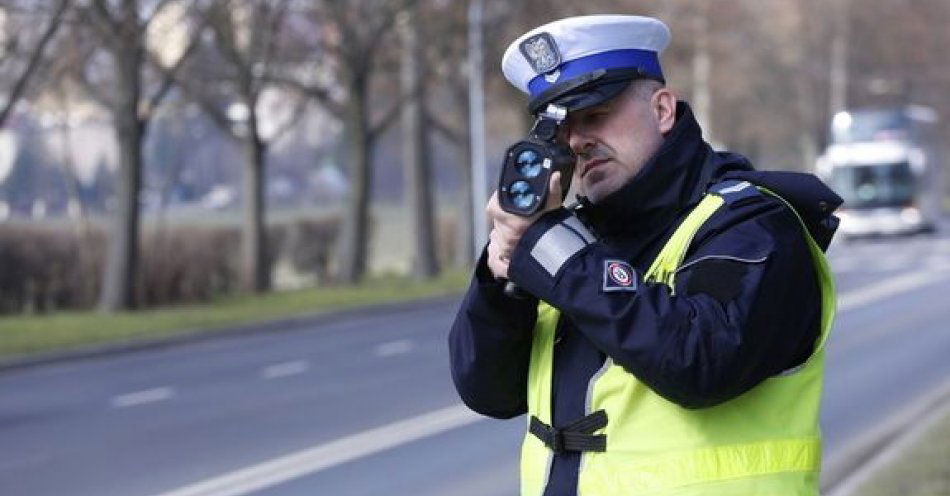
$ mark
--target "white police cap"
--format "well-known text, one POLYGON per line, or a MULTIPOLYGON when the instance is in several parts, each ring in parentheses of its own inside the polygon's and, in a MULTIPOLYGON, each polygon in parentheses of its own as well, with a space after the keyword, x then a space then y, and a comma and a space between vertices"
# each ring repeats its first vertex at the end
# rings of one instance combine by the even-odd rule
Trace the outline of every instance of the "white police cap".
POLYGON ((530 96, 529 110, 533 113, 548 103, 568 98, 568 107, 574 110, 599 103, 615 95, 635 78, 647 78, 664 81, 658 55, 669 45, 670 33, 666 25, 658 19, 640 16, 622 15, 593 15, 566 18, 540 26, 522 35, 507 48, 502 59, 502 69, 509 82, 530 96))

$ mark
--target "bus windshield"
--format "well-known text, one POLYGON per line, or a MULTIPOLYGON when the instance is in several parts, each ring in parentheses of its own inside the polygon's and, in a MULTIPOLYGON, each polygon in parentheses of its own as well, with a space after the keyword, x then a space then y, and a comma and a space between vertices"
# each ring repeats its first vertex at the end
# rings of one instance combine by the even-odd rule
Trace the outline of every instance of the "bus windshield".
POLYGON ((852 113, 848 118, 836 122, 832 128, 832 141, 836 143, 849 143, 871 141, 876 141, 884 139, 901 139, 906 138, 911 126, 910 120, 899 110, 867 110, 852 113))
POLYGON ((878 164, 867 166, 849 166, 835 168, 832 173, 831 186, 842 198, 846 207, 859 209, 866 208, 896 207, 907 206, 912 204, 915 186, 913 174, 908 163, 904 162, 878 164))

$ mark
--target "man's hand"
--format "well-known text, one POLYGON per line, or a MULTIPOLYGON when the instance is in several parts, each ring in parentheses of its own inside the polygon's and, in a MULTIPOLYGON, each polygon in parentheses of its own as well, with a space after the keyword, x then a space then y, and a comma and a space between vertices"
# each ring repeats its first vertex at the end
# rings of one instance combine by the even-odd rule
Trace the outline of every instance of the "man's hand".
POLYGON ((561 190, 561 172, 554 172, 550 179, 548 196, 544 208, 531 217, 524 217, 506 212, 500 207, 497 196, 497 190, 491 197, 486 207, 486 213, 492 224, 492 229, 489 235, 488 256, 488 266, 495 277, 501 279, 507 279, 508 269, 512 253, 527 228, 545 213, 560 208, 563 200, 561 190))

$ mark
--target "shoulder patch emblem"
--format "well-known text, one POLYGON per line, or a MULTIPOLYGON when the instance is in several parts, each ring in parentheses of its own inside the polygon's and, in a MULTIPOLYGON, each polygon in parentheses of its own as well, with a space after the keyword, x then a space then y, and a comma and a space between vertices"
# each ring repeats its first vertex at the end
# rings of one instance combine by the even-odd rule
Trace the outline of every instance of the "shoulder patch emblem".
POLYGON ((561 64, 561 57, 556 44, 552 36, 548 32, 543 32, 525 39, 519 46, 521 52, 529 62, 536 73, 541 74, 547 73, 556 69, 561 64))
POLYGON ((634 269, 628 263, 617 260, 605 260, 604 264, 603 291, 607 292, 614 291, 636 291, 637 287, 637 275, 634 269))

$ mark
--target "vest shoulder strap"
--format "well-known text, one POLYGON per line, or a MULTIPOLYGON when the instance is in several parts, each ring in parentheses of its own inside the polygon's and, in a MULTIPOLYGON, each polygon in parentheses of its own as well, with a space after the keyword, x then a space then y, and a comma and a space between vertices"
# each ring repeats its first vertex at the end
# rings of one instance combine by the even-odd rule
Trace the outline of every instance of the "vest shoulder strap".
POLYGON ((724 204, 732 207, 752 201, 757 201, 763 197, 763 192, 757 187, 748 181, 732 179, 719 182, 710 187, 707 193, 700 202, 687 216, 677 228, 662 249, 648 270, 644 278, 645 282, 657 282, 669 286, 675 295, 675 286, 674 282, 676 270, 681 266, 686 253, 695 235, 704 223, 724 204))
POLYGON ((724 198, 717 194, 706 194, 700 202, 686 217, 673 233, 653 262, 644 277, 645 281, 665 284, 675 293, 674 277, 677 269, 681 265, 686 252, 696 233, 709 217, 724 204, 724 198))

